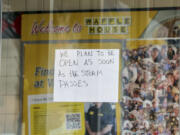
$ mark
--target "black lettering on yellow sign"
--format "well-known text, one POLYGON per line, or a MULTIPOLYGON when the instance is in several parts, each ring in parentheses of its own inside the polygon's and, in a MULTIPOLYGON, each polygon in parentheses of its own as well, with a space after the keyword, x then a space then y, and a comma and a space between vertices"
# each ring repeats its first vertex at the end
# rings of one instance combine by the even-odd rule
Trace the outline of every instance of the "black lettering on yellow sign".
POLYGON ((35 70, 35 76, 53 76, 54 74, 54 69, 47 69, 43 67, 36 67, 35 70))
POLYGON ((127 26, 131 25, 131 17, 121 16, 119 17, 101 17, 87 18, 85 19, 85 23, 88 27, 89 34, 127 34, 128 32, 129 27, 127 26))
POLYGON ((120 17, 116 19, 116 23, 119 25, 120 25, 124 22, 123 21, 122 17, 120 17))
POLYGON ((111 33, 111 27, 106 26, 105 28, 104 26, 104 33, 107 34, 111 33))
POLYGON ((85 21, 86 25, 92 25, 92 19, 91 18, 87 18, 85 21))
POLYGON ((95 27, 89 27, 89 34, 95 34, 95 27))
POLYGON ((115 18, 109 18, 109 23, 107 24, 111 25, 115 25, 115 18))
POLYGON ((98 34, 102 34, 103 32, 103 27, 99 26, 98 28, 97 26, 97 32, 98 34))
POLYGON ((48 88, 53 88, 54 84, 54 79, 49 79, 47 80, 48 86, 48 88))
POLYGON ((131 23, 131 19, 129 18, 125 18, 124 21, 125 26, 126 25, 130 25, 131 23))
POLYGON ((35 81, 34 83, 34 87, 37 88, 44 88, 44 81, 42 80, 38 81, 35 81))
POLYGON ((127 29, 126 28, 128 27, 124 26, 121 26, 120 29, 120 33, 127 33, 127 29))
POLYGON ((112 26, 112 33, 117 34, 119 31, 119 27, 118 26, 114 26, 113 28, 112 26))
POLYGON ((93 21, 93 25, 99 25, 100 24, 99 19, 100 18, 94 18, 93 21))
POLYGON ((102 18, 101 21, 101 25, 107 25, 107 18, 102 18))

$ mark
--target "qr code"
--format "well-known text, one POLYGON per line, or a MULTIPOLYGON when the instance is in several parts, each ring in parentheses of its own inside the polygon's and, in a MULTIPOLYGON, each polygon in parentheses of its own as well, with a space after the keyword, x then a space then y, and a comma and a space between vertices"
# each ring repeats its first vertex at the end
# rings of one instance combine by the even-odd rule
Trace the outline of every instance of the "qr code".
POLYGON ((79 113, 73 113, 69 114, 66 114, 66 129, 69 130, 76 130, 81 129, 81 114, 79 113))

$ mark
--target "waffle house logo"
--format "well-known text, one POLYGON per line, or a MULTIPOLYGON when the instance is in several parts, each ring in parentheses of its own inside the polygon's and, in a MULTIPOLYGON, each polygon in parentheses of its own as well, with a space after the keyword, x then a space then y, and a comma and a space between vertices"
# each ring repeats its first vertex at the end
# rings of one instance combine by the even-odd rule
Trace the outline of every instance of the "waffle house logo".
POLYGON ((91 18, 85 18, 85 26, 89 27, 88 28, 88 34, 128 34, 129 27, 131 24, 131 17, 127 17, 123 16, 125 17, 107 17, 91 18))

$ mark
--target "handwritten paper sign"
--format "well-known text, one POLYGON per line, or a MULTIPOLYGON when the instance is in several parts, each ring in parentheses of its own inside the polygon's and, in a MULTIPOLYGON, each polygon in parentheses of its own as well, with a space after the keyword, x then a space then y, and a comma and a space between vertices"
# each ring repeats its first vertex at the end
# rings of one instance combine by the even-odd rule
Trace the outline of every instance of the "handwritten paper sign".
POLYGON ((57 102, 118 102, 119 75, 119 49, 59 49, 55 51, 55 61, 54 84, 54 101, 57 102))

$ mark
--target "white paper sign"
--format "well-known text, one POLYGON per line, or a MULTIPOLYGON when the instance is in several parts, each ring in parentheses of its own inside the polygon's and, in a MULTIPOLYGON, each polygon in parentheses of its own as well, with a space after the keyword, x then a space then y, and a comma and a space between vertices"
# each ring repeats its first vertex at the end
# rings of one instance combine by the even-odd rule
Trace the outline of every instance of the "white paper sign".
POLYGON ((54 85, 54 101, 57 102, 118 102, 119 75, 119 49, 58 49, 55 53, 55 62, 54 85))

